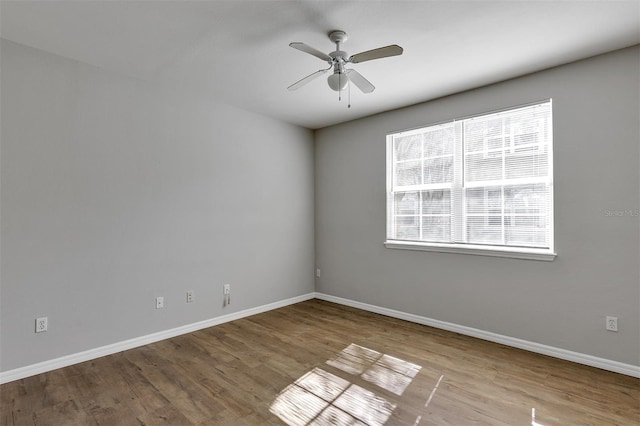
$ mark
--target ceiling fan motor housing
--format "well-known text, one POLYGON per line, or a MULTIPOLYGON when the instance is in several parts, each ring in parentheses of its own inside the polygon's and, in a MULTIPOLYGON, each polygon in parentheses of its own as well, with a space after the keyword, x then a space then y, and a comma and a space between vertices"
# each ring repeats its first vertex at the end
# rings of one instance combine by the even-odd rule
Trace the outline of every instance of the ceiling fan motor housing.
POLYGON ((344 63, 348 61, 348 53, 344 51, 338 50, 331 52, 328 54, 332 59, 332 63, 334 63, 339 62, 344 63))
POLYGON ((345 72, 344 64, 347 62, 348 55, 346 51, 337 50, 328 54, 332 59, 331 63, 333 64, 334 69, 333 74, 328 77, 327 81, 330 88, 335 91, 340 91, 345 89, 347 84, 349 80, 345 72))

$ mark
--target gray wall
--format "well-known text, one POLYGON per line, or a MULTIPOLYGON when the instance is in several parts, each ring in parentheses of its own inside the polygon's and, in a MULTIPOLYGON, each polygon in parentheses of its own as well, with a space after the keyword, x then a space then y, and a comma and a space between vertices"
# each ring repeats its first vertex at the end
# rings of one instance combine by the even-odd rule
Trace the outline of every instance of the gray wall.
POLYGON ((609 217, 605 211, 640 209, 639 48, 632 48, 435 101, 315 131, 315 211, 313 135, 310 131, 204 99, 194 94, 178 93, 8 42, 1 41, 1 183, 0 372, 288 298, 313 292, 314 211, 316 263, 323 271, 314 288, 320 292, 622 362, 640 365, 640 218, 629 215, 609 217), (554 98, 556 261, 547 262, 385 249, 385 133, 534 101, 554 98), (33 332, 36 316, 49 316, 49 332, 38 335, 33 332), (222 309, 221 284, 232 284, 233 305, 222 309), (619 316, 619 333, 604 331, 604 315, 619 316), (154 297, 165 296, 166 308, 155 311, 154 297), (196 302, 185 304, 185 291, 195 290, 196 302))
POLYGON ((313 132, 187 94, 180 94, 2 40, 1 260, 0 367, 3 371, 313 292, 313 132), (49 332, 35 335, 33 322, 37 316, 49 317, 49 332), (232 283, 232 306, 222 309, 222 283, 232 283), (165 296, 165 309, 155 310, 154 297, 165 296), (184 292, 195 290, 196 302, 187 305, 184 292))
POLYGON ((316 262, 323 274, 316 281, 316 291, 323 293, 625 363, 640 365, 640 216, 607 217, 606 210, 639 210, 640 52, 638 46, 479 89, 316 131, 315 147, 316 184, 316 262), (467 255, 385 249, 385 235, 385 133, 541 100, 553 97, 554 119, 556 261, 548 262, 467 255), (605 331, 605 315, 619 317, 619 333, 605 331))

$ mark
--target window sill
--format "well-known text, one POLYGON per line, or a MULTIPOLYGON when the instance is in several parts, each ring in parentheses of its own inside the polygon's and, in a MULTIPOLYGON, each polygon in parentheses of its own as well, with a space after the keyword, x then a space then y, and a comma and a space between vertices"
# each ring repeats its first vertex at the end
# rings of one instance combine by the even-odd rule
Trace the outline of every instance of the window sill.
POLYGON ((464 245, 466 246, 452 244, 428 243, 393 240, 388 240, 384 243, 386 248, 395 249, 412 250, 451 253, 489 256, 544 261, 553 261, 557 254, 545 249, 523 248, 515 248, 511 247, 507 248, 493 246, 473 245, 464 245))

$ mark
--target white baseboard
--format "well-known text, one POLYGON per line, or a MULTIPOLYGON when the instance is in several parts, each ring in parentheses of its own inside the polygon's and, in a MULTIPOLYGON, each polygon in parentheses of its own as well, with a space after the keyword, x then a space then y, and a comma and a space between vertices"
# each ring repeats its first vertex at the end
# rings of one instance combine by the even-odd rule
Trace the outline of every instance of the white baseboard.
POLYGON ((457 333, 529 351, 598 368, 634 377, 640 378, 640 366, 632 365, 550 346, 502 335, 469 327, 433 319, 351 300, 316 292, 315 298, 340 304, 387 316, 457 333))
POLYGON ((297 303, 316 298, 408 321, 454 332, 469 336, 558 358, 634 377, 640 378, 640 366, 631 365, 597 357, 485 331, 377 306, 338 297, 316 292, 307 294, 214 318, 100 347, 0 373, 0 384, 43 373, 138 347, 199 330, 297 303))
POLYGON ((188 333, 268 311, 304 301, 315 298, 314 292, 303 295, 225 315, 163 331, 119 342, 50 360, 11 370, 0 372, 0 384, 9 382, 87 361, 156 342, 188 333))

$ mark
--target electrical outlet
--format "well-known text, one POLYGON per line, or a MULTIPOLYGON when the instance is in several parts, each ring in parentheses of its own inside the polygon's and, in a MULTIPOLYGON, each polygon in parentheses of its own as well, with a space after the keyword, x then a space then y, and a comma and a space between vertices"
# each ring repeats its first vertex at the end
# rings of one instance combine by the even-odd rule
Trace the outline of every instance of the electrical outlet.
POLYGON ((164 297, 156 297, 156 309, 160 309, 164 308, 164 297))
POLYGON ((223 296, 224 294, 223 303, 223 307, 224 307, 230 304, 231 299, 230 292, 230 284, 224 284, 223 287, 223 296))
POLYGON ((36 319, 35 324, 35 332, 37 333, 46 332, 48 328, 48 317, 41 317, 36 319))
POLYGON ((187 303, 190 303, 194 301, 194 292, 192 291, 187 291, 186 295, 186 299, 187 303))
POLYGON ((320 268, 317 268, 316 271, 316 277, 319 278, 321 277, 321 272, 320 268))
POLYGON ((606 330, 611 331, 617 332, 618 330, 618 318, 616 317, 610 316, 606 316, 606 330))

